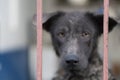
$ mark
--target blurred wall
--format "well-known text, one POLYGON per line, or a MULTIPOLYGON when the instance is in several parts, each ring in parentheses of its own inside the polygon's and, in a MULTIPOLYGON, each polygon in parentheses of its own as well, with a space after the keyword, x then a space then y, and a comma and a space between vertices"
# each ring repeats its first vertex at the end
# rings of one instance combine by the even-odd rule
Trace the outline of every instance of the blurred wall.
POLYGON ((0 0, 0 34, 1 32, 0 37, 1 37, 0 40, 0 50, 5 50, 17 48, 25 46, 29 45, 28 44, 28 37, 27 33, 30 26, 31 28, 32 24, 32 17, 36 12, 36 0, 8 0, 10 1, 6 0, 0 0))
MULTIPOLYGON (((36 0, 0 0, 0 76, 1 74, 0 80, 27 80, 29 79, 29 75, 31 75, 31 77, 36 77, 33 75, 29 73, 36 70, 32 69, 34 68, 28 66, 34 63, 34 60, 29 63, 28 64, 29 56, 29 48, 33 42, 33 37, 35 41, 36 40, 35 37, 36 37, 36 33, 32 27, 32 20, 33 16, 36 12, 36 0), (30 32, 30 30, 33 31, 35 32, 30 32), (30 67, 30 71, 29 70, 30 67)), ((34 54, 36 54, 36 52, 31 53, 34 54)))

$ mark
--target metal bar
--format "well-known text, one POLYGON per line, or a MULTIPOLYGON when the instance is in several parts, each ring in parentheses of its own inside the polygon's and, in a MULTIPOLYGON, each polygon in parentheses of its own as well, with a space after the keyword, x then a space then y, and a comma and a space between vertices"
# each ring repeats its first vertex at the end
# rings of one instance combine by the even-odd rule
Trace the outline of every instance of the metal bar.
POLYGON ((36 73, 37 71, 37 77, 36 75, 37 79, 38 80, 42 80, 42 0, 37 0, 37 68, 36 73))
MULTIPOLYGON (((104 25, 104 54, 103 67, 103 80, 108 80, 108 23, 109 9, 109 0, 104 0, 104 23, 103 21, 104 25)), ((102 26, 101 25, 101 27, 102 27, 102 26)))

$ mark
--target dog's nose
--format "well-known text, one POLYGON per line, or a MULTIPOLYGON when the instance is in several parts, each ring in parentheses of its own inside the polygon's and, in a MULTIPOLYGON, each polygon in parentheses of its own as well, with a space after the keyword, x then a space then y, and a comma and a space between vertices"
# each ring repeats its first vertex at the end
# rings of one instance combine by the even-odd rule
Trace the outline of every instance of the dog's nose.
POLYGON ((79 63, 79 59, 78 56, 74 55, 67 55, 65 58, 65 62, 68 64, 73 64, 74 65, 78 63, 79 63))

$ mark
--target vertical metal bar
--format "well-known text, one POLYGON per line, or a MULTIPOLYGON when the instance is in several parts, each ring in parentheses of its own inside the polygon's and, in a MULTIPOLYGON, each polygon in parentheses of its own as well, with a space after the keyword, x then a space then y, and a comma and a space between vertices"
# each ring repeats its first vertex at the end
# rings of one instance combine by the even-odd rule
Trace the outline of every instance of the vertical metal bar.
POLYGON ((37 0, 37 68, 36 73, 37 71, 37 77, 36 75, 37 79, 38 80, 42 80, 42 0, 37 0))
POLYGON ((103 80, 108 80, 108 22, 109 8, 109 0, 104 0, 104 54, 103 67, 103 74, 104 72, 103 76, 103 80))

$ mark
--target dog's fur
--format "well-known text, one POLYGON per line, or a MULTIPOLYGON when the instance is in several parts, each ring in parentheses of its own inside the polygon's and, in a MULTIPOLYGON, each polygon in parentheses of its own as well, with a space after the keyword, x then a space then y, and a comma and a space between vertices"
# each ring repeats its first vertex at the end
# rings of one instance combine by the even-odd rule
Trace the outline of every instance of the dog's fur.
MULTIPOLYGON (((47 14, 43 15, 43 27, 46 31, 50 32, 52 39, 53 45, 57 55, 61 60, 60 63, 60 67, 57 74, 58 74, 57 77, 54 78, 54 80, 102 80, 103 78, 103 64, 98 54, 97 47, 98 39, 101 35, 103 32, 103 15, 100 15, 87 12, 68 12, 70 13, 64 12, 57 12, 55 13, 47 14), (77 58, 78 62, 74 64, 72 62, 72 65, 65 62, 67 62, 66 59, 74 59, 72 58, 77 58)), ((112 30, 117 23, 116 21, 111 18, 109 18, 109 32, 112 30)), ((109 80, 114 80, 114 78, 109 70, 109 80)))

